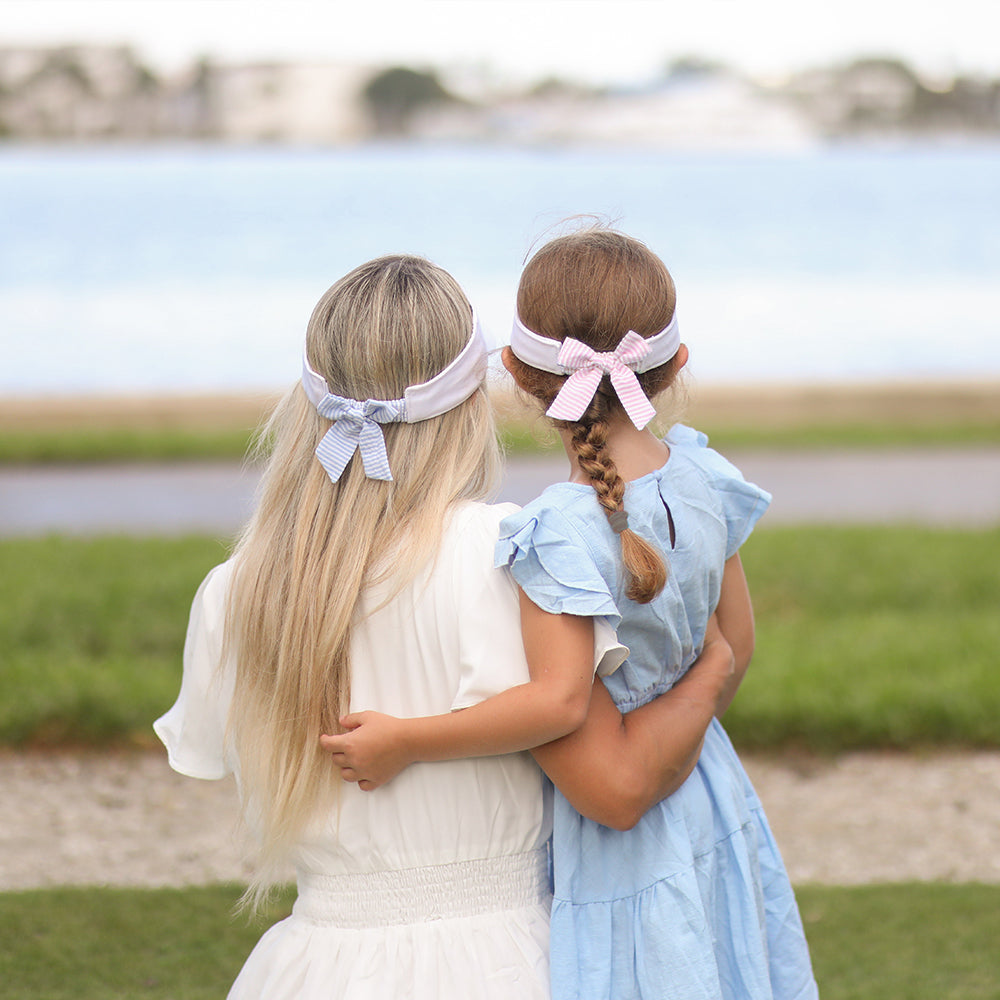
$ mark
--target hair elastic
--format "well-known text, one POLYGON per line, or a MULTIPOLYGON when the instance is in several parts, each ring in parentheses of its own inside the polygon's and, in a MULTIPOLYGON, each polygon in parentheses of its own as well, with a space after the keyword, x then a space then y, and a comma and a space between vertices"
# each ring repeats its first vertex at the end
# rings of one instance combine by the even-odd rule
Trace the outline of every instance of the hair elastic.
POLYGON ((406 387, 400 400, 359 400, 332 394, 326 380, 310 366, 305 349, 303 353, 302 384, 307 397, 320 414, 333 422, 316 449, 316 454, 332 481, 336 484, 356 450, 360 450, 366 476, 373 479, 392 481, 381 424, 396 422, 416 423, 442 414, 454 408, 469 398, 483 382, 487 373, 488 352, 477 314, 473 310, 471 336, 465 347, 447 367, 428 381, 406 387))
POLYGON ((608 515, 607 519, 612 529, 616 534, 620 534, 628 529, 628 514, 623 508, 615 511, 608 515))

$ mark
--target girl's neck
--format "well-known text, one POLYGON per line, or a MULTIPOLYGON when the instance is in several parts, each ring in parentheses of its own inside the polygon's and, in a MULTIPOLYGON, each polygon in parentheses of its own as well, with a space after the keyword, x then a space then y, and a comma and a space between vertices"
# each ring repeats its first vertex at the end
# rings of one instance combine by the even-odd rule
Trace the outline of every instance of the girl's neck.
MULTIPOLYGON (((665 464, 669 456, 669 448, 648 429, 638 430, 626 415, 616 416, 609 421, 606 449, 623 480, 632 481, 659 469, 665 464)), ((572 436, 569 431, 559 430, 560 435, 570 464, 569 482, 590 484, 590 480, 580 468, 572 444, 572 436)))

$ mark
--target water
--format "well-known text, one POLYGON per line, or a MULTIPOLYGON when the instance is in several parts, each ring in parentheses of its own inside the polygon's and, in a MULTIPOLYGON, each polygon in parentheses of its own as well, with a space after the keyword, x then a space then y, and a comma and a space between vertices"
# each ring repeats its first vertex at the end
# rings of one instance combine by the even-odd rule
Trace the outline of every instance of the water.
POLYGON ((839 148, 792 154, 751 154, 369 147, 349 150, 170 148, 0 151, 0 394, 275 389, 296 378, 304 326, 315 300, 335 278, 369 257, 392 251, 421 252, 456 274, 480 310, 494 345, 505 341, 523 257, 549 226, 576 212, 604 213, 662 255, 677 280, 682 334, 691 349, 693 374, 702 382, 873 380, 1000 378, 1000 147, 865 149, 839 148))

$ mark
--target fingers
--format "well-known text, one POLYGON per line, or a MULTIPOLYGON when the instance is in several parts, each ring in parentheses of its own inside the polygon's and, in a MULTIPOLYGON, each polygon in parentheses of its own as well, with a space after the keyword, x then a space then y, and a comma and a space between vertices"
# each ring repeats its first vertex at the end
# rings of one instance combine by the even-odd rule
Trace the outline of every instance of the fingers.
POLYGON ((347 730, 352 730, 358 728, 363 722, 362 716, 366 713, 350 713, 341 717, 339 720, 341 726, 347 730))
POLYGON ((341 768, 341 778, 345 781, 357 784, 362 791, 373 791, 379 786, 379 782, 369 779, 360 778, 355 770, 349 767, 341 768))

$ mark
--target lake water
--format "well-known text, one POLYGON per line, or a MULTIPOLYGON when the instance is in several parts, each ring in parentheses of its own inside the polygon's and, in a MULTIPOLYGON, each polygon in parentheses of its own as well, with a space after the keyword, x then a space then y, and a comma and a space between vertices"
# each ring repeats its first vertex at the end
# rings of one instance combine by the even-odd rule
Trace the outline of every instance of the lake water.
POLYGON ((336 278, 365 259, 395 250, 423 253, 455 274, 479 309, 494 345, 505 341, 521 264, 535 241, 566 215, 606 213, 661 254, 678 283, 680 321, 695 378, 704 383, 1000 378, 1000 147, 875 149, 835 148, 793 154, 691 153, 378 146, 344 150, 178 148, 0 149, 0 393, 11 395, 142 391, 175 392, 280 388, 297 377, 304 326, 315 301, 336 278))

